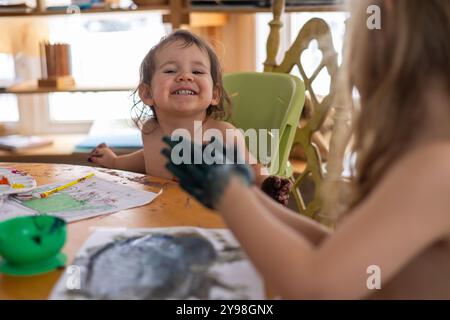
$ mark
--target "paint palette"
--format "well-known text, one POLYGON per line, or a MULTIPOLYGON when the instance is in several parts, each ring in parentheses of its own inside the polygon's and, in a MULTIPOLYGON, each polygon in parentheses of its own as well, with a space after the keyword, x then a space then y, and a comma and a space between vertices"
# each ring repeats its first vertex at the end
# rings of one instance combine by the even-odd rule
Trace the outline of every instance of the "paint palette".
POLYGON ((28 175, 14 168, 10 168, 0 167, 0 197, 5 195, 14 194, 25 192, 29 192, 37 186, 35 179, 28 175))

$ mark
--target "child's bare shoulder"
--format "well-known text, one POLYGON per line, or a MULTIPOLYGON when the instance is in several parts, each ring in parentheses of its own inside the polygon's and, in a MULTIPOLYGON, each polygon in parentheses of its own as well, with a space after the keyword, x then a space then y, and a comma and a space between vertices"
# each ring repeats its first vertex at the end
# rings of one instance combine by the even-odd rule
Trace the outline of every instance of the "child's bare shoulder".
POLYGON ((417 147, 406 156, 404 157, 404 161, 406 165, 415 166, 423 168, 427 168, 427 171, 436 170, 442 173, 446 173, 450 174, 450 141, 441 141, 422 145, 417 147))
POLYGON ((162 133, 159 126, 158 122, 154 119, 150 119, 145 122, 143 126, 141 131, 142 133, 142 139, 144 143, 144 146, 149 143, 151 143, 155 141, 155 139, 159 141, 162 137, 162 133))
POLYGON ((236 129, 231 123, 224 121, 223 121, 211 119, 206 122, 206 126, 205 126, 208 130, 209 128, 213 129, 217 129, 223 132, 228 129, 236 129))
POLYGON ((425 186, 431 186, 427 190, 434 193, 432 190, 444 190, 448 193, 450 189, 450 141, 444 142, 436 142, 420 145, 404 155, 392 169, 392 176, 401 179, 410 179, 416 183, 411 183, 410 186, 417 185, 420 190, 425 186))
POLYGON ((219 131, 221 135, 221 139, 222 139, 228 143, 233 143, 237 137, 238 140, 239 139, 243 139, 243 136, 240 130, 238 130, 235 126, 228 122, 216 120, 208 120, 208 123, 205 128, 217 130, 219 131))
POLYGON ((149 135, 155 132, 158 127, 159 129, 159 125, 156 119, 153 118, 146 121, 145 122, 142 127, 142 132, 145 136, 145 134, 149 135))
POLYGON ((450 187, 450 141, 442 141, 440 142, 436 142, 425 146, 418 150, 417 161, 422 163, 423 168, 429 168, 434 171, 436 175, 444 179, 448 182, 448 186, 450 187))

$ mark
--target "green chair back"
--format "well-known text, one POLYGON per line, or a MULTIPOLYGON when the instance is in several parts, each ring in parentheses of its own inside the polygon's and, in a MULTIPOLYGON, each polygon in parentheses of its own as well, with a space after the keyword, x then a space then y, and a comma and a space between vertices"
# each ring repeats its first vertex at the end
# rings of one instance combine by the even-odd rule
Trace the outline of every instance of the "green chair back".
POLYGON ((291 177, 292 169, 288 161, 289 155, 304 103, 305 95, 305 88, 303 82, 293 75, 276 73, 240 72, 225 75, 223 79, 224 86, 231 99, 231 123, 236 127, 244 130, 247 146, 252 154, 262 163, 267 165, 270 174, 285 177, 291 177), (249 143, 252 139, 256 139, 259 147, 255 149, 253 144, 249 143), (263 134, 259 129, 267 129, 267 134, 263 134), (278 136, 274 134, 273 129, 278 129, 278 136), (262 150, 261 146, 265 146, 268 151, 262 150))

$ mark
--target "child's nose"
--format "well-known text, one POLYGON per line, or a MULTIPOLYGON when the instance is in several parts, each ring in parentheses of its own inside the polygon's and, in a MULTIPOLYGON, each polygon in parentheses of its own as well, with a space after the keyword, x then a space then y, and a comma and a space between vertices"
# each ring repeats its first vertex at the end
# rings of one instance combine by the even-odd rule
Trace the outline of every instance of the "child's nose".
POLYGON ((193 81, 193 77, 192 73, 188 72, 184 72, 180 74, 177 79, 179 81, 193 81))

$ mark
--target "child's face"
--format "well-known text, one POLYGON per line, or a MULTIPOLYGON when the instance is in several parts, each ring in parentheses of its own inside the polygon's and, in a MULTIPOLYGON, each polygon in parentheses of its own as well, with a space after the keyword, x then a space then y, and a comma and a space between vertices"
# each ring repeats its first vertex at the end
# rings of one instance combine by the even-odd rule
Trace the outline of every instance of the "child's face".
POLYGON ((156 64, 155 72, 151 81, 149 101, 144 101, 149 105, 153 105, 158 117, 163 113, 172 116, 189 116, 206 111, 210 104, 218 104, 219 100, 219 90, 214 88, 211 72, 210 60, 206 52, 194 45, 188 47, 184 47, 182 42, 178 41, 168 45, 160 50, 156 55, 156 64))

